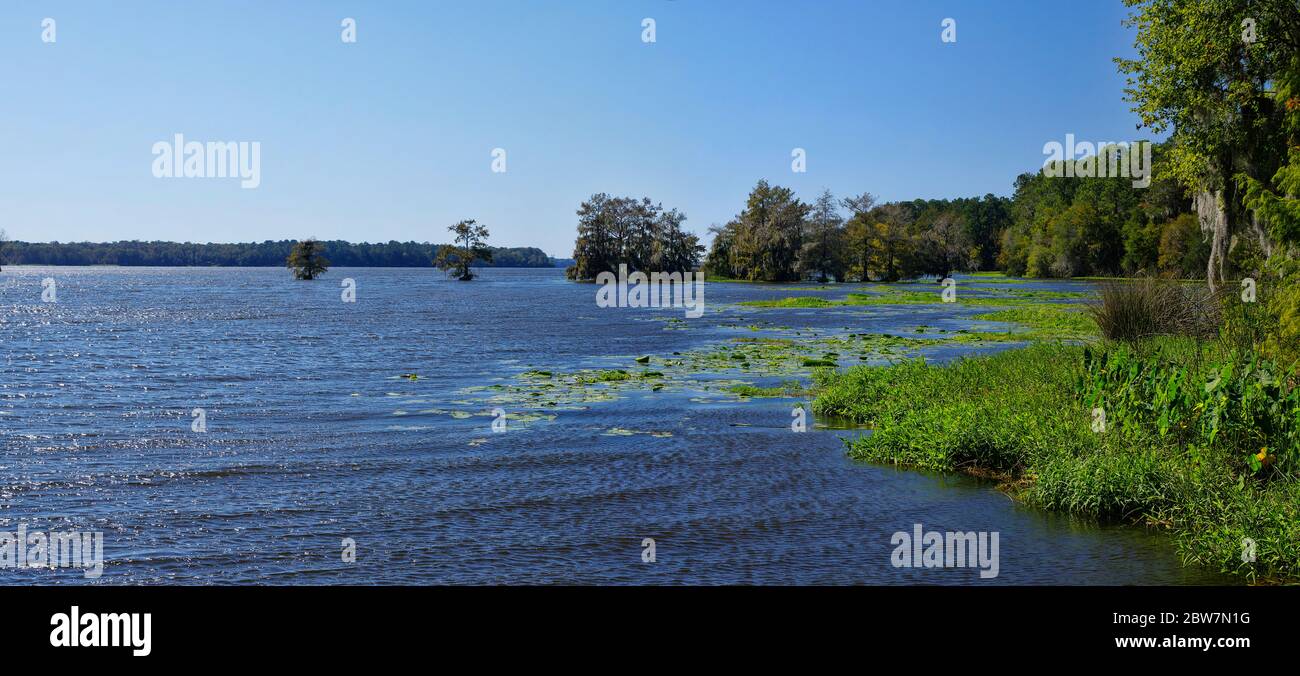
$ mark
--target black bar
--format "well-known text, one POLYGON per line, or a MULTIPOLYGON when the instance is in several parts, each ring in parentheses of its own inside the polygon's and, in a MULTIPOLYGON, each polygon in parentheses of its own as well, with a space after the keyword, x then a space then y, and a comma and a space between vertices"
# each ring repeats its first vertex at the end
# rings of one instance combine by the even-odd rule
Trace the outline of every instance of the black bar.
POLYGON ((723 636, 737 636, 771 649, 812 641, 831 650, 848 649, 871 653, 929 645, 947 655, 1004 655, 1013 663, 1038 654, 1055 655, 1061 665, 1080 659, 1117 660, 1235 661, 1275 655, 1294 645, 1294 612, 1300 597, 1298 588, 1051 588, 891 587, 819 588, 328 587, 95 587, 5 587, 0 636, 8 649, 47 660, 64 658, 177 664, 203 654, 205 664, 236 663, 264 652, 351 660, 382 650, 386 657, 421 657, 433 649, 453 655, 470 649, 470 641, 499 642, 503 657, 527 646, 558 648, 593 644, 662 653, 664 635, 688 645, 724 644, 723 636), (52 647, 52 615, 69 613, 75 605, 84 623, 88 613, 150 613, 149 655, 135 656, 132 647, 52 647), (1165 639, 1248 639, 1248 647, 1159 647, 1165 639), (1115 640, 1154 638, 1158 647, 1118 647, 1115 640))

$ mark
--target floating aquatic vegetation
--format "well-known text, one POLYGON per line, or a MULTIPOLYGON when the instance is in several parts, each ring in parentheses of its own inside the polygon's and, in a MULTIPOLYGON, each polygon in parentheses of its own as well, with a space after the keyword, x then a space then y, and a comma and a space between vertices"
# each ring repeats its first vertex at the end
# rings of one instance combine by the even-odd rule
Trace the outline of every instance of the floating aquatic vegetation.
MULTIPOLYGON (((921 325, 890 334, 855 331, 850 325, 838 331, 814 327, 792 327, 765 321, 737 322, 714 314, 714 327, 746 333, 720 342, 663 354, 646 354, 613 359, 601 367, 561 371, 544 364, 520 363, 516 374, 498 383, 460 388, 458 401, 443 403, 460 410, 430 409, 420 411, 466 419, 500 407, 508 412, 505 417, 524 426, 533 422, 552 422, 566 411, 581 411, 640 392, 643 396, 678 393, 699 404, 720 404, 769 397, 799 397, 808 393, 806 383, 814 370, 924 356, 926 351, 956 344, 1002 344, 1049 338, 1076 338, 1096 331, 1070 300, 1082 294, 1015 289, 1004 293, 959 294, 959 303, 990 307, 986 314, 954 316, 955 320, 1012 323, 1000 332, 995 324, 957 329, 921 325)), ((818 308, 911 303, 940 304, 940 289, 913 285, 910 289, 872 285, 839 287, 849 292, 843 300, 803 297, 741 304, 757 307, 818 308)), ((603 434, 618 436, 655 433, 615 427, 603 434)), ((684 323, 678 318, 669 318, 665 324, 684 323)), ((390 391, 389 396, 411 396, 390 391)), ((854 312, 854 317, 872 313, 854 312)), ((407 415, 403 409, 393 415, 407 415)))
POLYGON ((646 435, 658 438, 669 438, 673 436, 672 432, 662 431, 642 431, 623 428, 615 427, 601 433, 605 436, 623 436, 646 435))

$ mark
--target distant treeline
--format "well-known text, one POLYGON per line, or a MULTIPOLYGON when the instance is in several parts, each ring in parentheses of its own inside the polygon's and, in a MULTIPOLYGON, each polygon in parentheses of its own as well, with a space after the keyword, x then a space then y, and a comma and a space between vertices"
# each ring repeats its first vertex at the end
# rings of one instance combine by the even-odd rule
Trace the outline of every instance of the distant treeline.
MULTIPOLYGON (((296 240, 268 241, 258 243, 194 243, 123 241, 107 243, 71 242, 32 243, 17 241, 4 243, 0 264, 19 265, 86 265, 282 267, 296 240)), ((335 240, 322 242, 324 255, 337 267, 432 267, 435 254, 440 245, 414 242, 359 243, 335 240)), ((517 267, 540 268, 554 267, 549 255, 534 247, 492 248, 492 262, 478 264, 487 267, 517 267)))

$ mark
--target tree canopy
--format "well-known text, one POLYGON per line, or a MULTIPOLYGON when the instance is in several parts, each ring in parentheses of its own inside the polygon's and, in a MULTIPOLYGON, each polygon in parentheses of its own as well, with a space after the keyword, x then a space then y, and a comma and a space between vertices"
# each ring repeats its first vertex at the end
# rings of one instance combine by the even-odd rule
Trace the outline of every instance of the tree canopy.
POLYGON ((772 282, 803 280, 888 281, 925 275, 942 277, 956 270, 991 269, 996 264, 999 238, 1010 222, 1008 200, 993 195, 959 200, 919 200, 879 204, 869 192, 838 200, 825 189, 811 205, 800 201, 792 190, 760 180, 747 198, 745 209, 726 225, 712 228, 714 237, 706 265, 707 273, 717 277, 772 282))
POLYGON ((675 209, 666 209, 647 198, 615 197, 599 192, 580 205, 578 211, 578 233, 573 257, 575 263, 565 271, 571 280, 592 281, 602 272, 617 272, 620 265, 626 265, 630 271, 655 272, 690 272, 696 268, 703 249, 696 235, 687 232, 681 227, 687 216, 675 209))
POLYGON ((286 266, 293 270, 295 278, 299 280, 313 280, 328 270, 330 262, 322 253, 323 248, 319 242, 310 238, 297 243, 286 260, 286 266))
POLYGON ((434 260, 435 265, 440 269, 454 276, 461 281, 469 281, 475 278, 470 266, 477 261, 490 263, 492 259, 492 251, 486 244, 486 240, 489 235, 487 228, 471 219, 461 221, 447 228, 453 233, 454 244, 444 245, 439 248, 434 260))

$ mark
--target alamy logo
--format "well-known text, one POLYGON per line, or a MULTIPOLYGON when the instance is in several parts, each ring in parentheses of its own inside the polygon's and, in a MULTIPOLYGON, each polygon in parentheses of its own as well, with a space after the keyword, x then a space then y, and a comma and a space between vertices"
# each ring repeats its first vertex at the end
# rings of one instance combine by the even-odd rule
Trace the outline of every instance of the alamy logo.
POLYGON ((641 25, 643 29, 641 36, 642 43, 651 44, 657 42, 656 33, 657 24, 655 19, 647 17, 642 20, 641 25))
POLYGON ((160 141, 152 145, 152 153, 155 157, 152 166, 152 174, 156 178, 241 178, 240 187, 246 189, 256 189, 260 184, 260 141, 210 142, 185 141, 182 134, 176 133, 173 142, 160 141))
POLYGON ((55 532, 28 531, 26 524, 20 523, 16 532, 0 531, 0 569, 81 568, 86 579, 97 579, 103 574, 103 532, 81 532, 77 531, 55 532))
POLYGON ((1152 147, 1149 141, 1128 142, 1076 142, 1074 134, 1066 134, 1065 143, 1050 141, 1043 146, 1043 154, 1048 156, 1043 165, 1044 176, 1050 177, 1101 178, 1112 177, 1133 178, 1132 186, 1136 188, 1146 188, 1150 186, 1152 170, 1152 147))
POLYGON ((491 424, 491 429, 493 433, 505 433, 507 430, 507 412, 502 408, 498 407, 493 409, 491 412, 494 418, 491 424))
POLYGON ((51 616, 50 625, 54 627, 50 634, 50 645, 54 647, 131 647, 133 656, 148 656, 151 652, 151 613, 80 613, 79 606, 72 606, 69 613, 57 613, 51 616))
POLYGON ((196 433, 207 433, 206 416, 206 409, 202 408, 195 408, 190 412, 193 420, 191 427, 192 431, 196 433))
POLYGON ((1241 282, 1242 291, 1240 296, 1243 302, 1250 303, 1256 302, 1256 283, 1254 279, 1248 277, 1242 279, 1241 282))
POLYGON ((794 173, 807 173, 807 151, 800 147, 792 149, 791 154, 791 171, 794 173))
POLYGON ((682 272, 665 273, 653 272, 648 275, 639 271, 628 274, 627 265, 620 263, 618 277, 608 271, 598 273, 596 283, 602 285, 596 294, 596 305, 601 308, 616 307, 642 308, 649 307, 681 307, 686 309, 685 316, 689 318, 700 318, 704 312, 704 273, 682 272))
POLYGON ((895 548, 890 558, 894 568, 957 568, 978 567, 982 579, 996 578, 999 573, 999 532, 924 532, 922 524, 916 523, 911 534, 904 531, 895 532, 889 541, 895 548))

